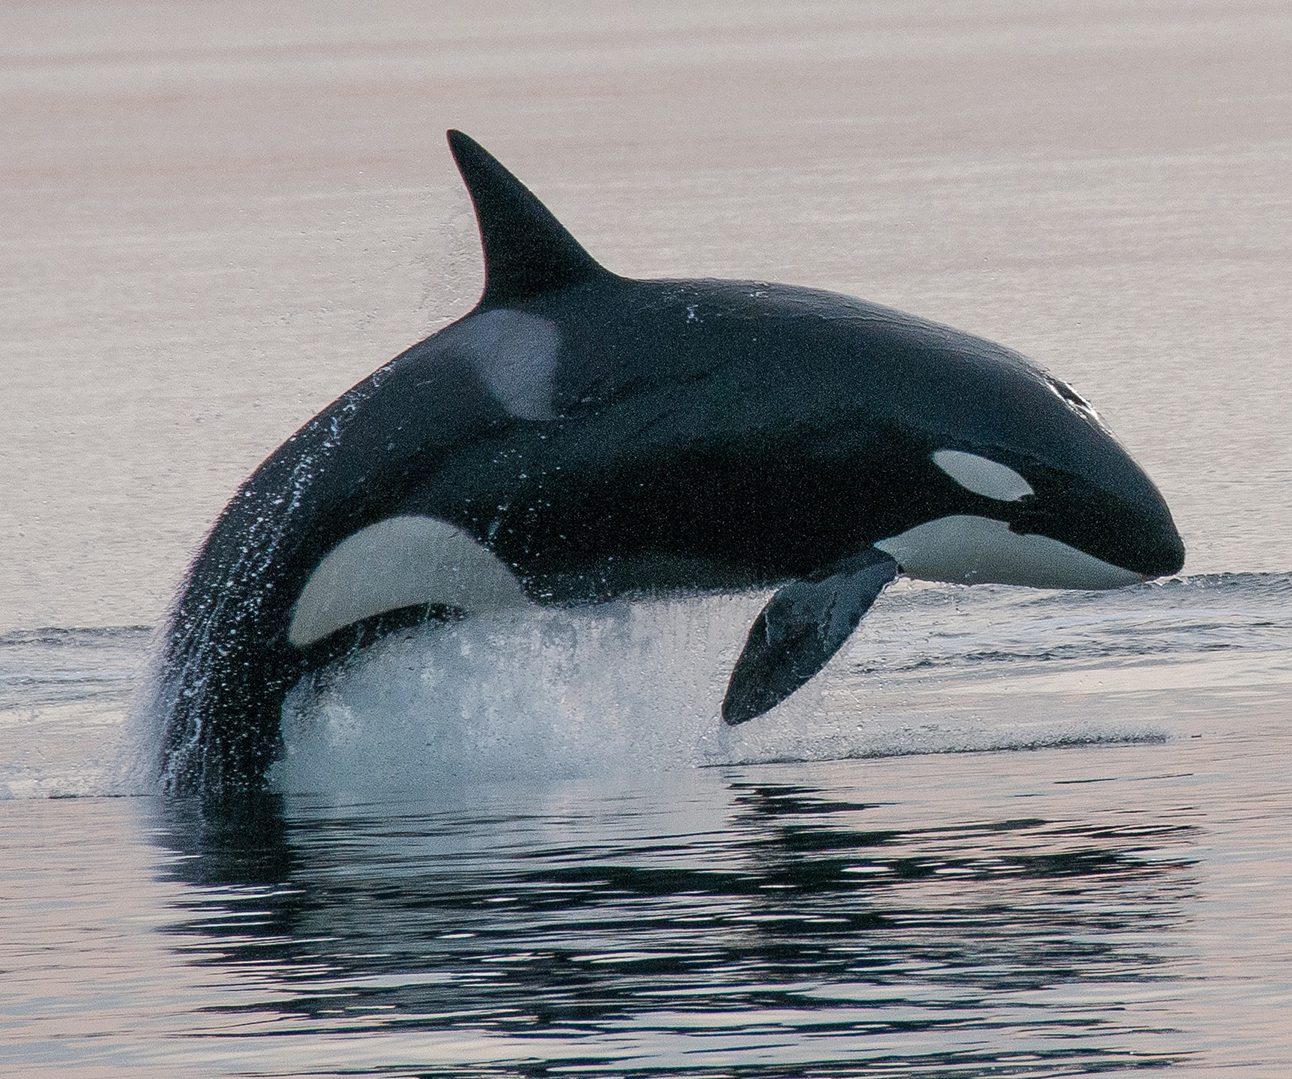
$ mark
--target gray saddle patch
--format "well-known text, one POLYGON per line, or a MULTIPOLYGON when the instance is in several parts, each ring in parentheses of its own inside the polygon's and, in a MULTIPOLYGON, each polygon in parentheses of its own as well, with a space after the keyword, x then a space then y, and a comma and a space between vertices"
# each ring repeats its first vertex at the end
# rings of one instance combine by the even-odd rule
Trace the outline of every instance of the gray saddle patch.
POLYGON ((475 315, 461 325, 456 346, 465 354, 492 396, 514 417, 529 420, 549 420, 555 418, 553 399, 556 368, 562 342, 557 326, 545 319, 509 309, 494 309, 475 315))

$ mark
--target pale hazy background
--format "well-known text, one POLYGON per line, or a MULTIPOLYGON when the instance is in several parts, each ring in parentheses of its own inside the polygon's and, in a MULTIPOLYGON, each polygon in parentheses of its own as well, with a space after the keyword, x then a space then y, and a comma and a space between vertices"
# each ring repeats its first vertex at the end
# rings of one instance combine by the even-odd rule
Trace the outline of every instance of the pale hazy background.
POLYGON ((354 381, 473 302, 480 274, 471 218, 442 140, 445 127, 462 126, 514 168, 609 267, 631 274, 763 277, 857 293, 990 336, 1028 352, 1089 395, 1167 493, 1190 547, 1189 572, 1289 569, 1292 461, 1288 424, 1292 11, 1286 3, 875 3, 405 4, 6 3, 0 13, 0 628, 155 622, 202 534, 239 481, 292 430, 354 381))

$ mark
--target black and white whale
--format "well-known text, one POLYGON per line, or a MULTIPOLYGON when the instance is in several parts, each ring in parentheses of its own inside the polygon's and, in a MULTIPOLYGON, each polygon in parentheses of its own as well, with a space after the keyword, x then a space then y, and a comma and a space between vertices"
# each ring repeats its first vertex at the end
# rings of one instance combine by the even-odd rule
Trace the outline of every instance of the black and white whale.
POLYGON ((282 699, 303 674, 397 625, 534 604, 589 604, 622 596, 776 590, 748 633, 720 709, 727 723, 740 723, 771 709, 826 665, 888 582, 897 577, 1087 589, 1113 588, 1180 571, 1183 544, 1159 492, 1078 393, 1004 346, 880 306, 824 291, 737 280, 630 280, 603 269, 522 184, 468 136, 450 131, 449 144, 476 209, 485 260, 484 294, 469 314, 384 365, 301 428, 259 467, 228 504, 200 549, 171 612, 162 663, 163 777, 168 790, 258 786, 279 749, 282 699))

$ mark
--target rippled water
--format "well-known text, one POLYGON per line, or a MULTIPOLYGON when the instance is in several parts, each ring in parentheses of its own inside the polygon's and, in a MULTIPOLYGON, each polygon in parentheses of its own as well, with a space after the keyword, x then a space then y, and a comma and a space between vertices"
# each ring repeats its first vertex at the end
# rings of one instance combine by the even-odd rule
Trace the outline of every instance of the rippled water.
POLYGON ((1172 5, 862 3, 589 5, 322 5, 303 21, 271 6, 24 3, 0 8, 0 485, 0 1075, 335 1076, 1039 1077, 1140 1072, 1282 1078, 1292 1071, 1292 445, 1287 423, 1291 20, 1278 4, 1209 0, 1172 5), (756 276, 837 289, 977 331, 1034 355, 1094 401, 1167 496, 1190 549, 1185 578, 1103 594, 895 585, 824 674, 767 718, 730 730, 716 719, 722 688, 760 597, 661 602, 473 622, 397 635, 289 699, 272 793, 223 806, 157 797, 147 778, 157 732, 132 712, 158 621, 192 551, 233 488, 288 432, 376 365, 468 306, 480 273, 470 218, 440 136, 462 126, 515 167, 610 267, 630 274, 756 276))
POLYGON ((458 630, 413 632, 340 674, 319 699, 297 698, 277 793, 222 807, 151 797, 53 799, 89 782, 129 784, 128 768, 84 759, 95 716, 120 714, 147 636, 139 630, 17 632, 0 639, 1 733, 33 756, 0 773, 6 965, 1 1058, 31 1074, 108 1069, 266 1075, 1110 1075, 1147 1066, 1274 1076, 1286 1070, 1292 985, 1287 718, 1292 700, 1292 575, 1249 574, 1175 581, 1110 595, 943 588, 900 590, 845 655, 819 698, 755 731, 716 728, 698 697, 724 647, 700 651, 668 696, 651 676, 661 626, 689 624, 695 639, 722 638, 720 600, 579 616, 493 628, 494 642, 531 648, 483 685, 458 630), (544 665, 560 701, 535 691, 525 664, 544 665), (578 677, 617 662, 627 673, 599 687, 578 677), (503 700, 494 714, 464 708, 477 691, 503 700))

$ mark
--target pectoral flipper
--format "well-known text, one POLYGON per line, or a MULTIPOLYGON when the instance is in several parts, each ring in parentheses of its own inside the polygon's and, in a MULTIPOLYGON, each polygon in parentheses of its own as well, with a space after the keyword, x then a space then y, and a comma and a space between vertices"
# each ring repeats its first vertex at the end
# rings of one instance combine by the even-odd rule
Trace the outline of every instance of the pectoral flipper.
POLYGON ((858 555, 833 564, 810 579, 791 582, 777 591, 753 623, 744 648, 735 665, 722 706, 724 722, 735 725, 754 718, 773 708, 814 676, 842 646, 884 587, 898 575, 897 561, 872 547, 858 555))

